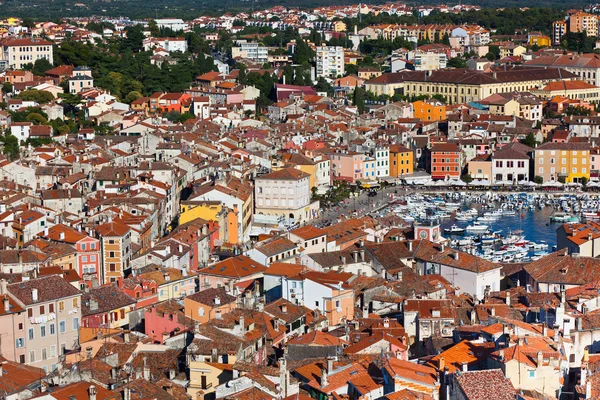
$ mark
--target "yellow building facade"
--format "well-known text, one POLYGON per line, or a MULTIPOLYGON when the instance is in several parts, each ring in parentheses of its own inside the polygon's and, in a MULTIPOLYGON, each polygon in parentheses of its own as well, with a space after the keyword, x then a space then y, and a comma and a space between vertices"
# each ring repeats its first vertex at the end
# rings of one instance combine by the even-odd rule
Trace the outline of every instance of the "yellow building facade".
POLYGON ((581 182, 582 177, 589 180, 591 167, 590 164, 590 145, 586 143, 557 143, 549 142, 539 146, 535 150, 535 160, 534 175, 542 177, 544 182, 557 181, 564 180, 565 183, 576 182, 581 182))
POLYGON ((390 160, 390 176, 395 177, 400 177, 406 174, 412 174, 414 171, 414 155, 413 151, 403 146, 399 145, 391 145, 389 154, 390 160))

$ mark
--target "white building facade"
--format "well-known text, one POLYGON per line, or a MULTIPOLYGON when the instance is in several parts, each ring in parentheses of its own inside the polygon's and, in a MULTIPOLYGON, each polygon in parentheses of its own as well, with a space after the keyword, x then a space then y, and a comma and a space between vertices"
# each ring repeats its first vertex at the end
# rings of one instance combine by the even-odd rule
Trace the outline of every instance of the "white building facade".
POLYGON ((322 77, 335 78, 340 75, 343 76, 345 72, 344 67, 344 49, 340 46, 319 46, 316 50, 316 77, 322 77))

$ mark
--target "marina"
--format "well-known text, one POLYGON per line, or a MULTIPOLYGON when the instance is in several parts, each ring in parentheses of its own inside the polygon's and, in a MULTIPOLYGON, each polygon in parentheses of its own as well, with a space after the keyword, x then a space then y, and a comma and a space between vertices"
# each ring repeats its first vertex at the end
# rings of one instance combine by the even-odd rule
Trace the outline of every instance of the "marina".
POLYGON ((563 195, 522 193, 506 195, 457 192, 444 194, 410 194, 392 204, 392 210, 407 221, 412 222, 437 221, 450 246, 486 259, 493 262, 526 262, 536 260, 551 252, 556 245, 556 230, 561 224, 600 219, 600 202, 596 195, 567 196, 563 195))

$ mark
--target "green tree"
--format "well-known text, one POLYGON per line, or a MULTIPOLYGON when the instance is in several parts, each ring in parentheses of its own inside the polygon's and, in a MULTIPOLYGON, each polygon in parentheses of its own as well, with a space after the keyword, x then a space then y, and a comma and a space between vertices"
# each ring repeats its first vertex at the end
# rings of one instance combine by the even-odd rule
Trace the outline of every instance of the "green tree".
POLYGON ((533 133, 533 132, 528 133, 528 134, 523 141, 523 144, 533 148, 536 147, 537 143, 535 136, 533 133))
POLYGON ((47 59, 43 58, 36 60, 33 66, 32 71, 33 74, 39 76, 44 76, 45 72, 53 68, 53 66, 47 59))
POLYGON ((544 180, 542 176, 535 176, 534 179, 534 183, 539 184, 543 184, 544 182, 544 180))
POLYGON ((329 96, 333 95, 333 88, 330 83, 326 81, 324 77, 320 77, 318 80, 317 84, 315 86, 315 90, 318 92, 324 92, 328 94, 329 96))
POLYGON ((153 19, 148 22, 148 28, 152 36, 156 37, 160 36, 161 33, 159 28, 155 20, 153 19))
POLYGON ((21 99, 25 101, 34 101, 40 104, 44 104, 50 102, 54 100, 54 95, 51 93, 46 91, 42 91, 34 89, 30 89, 28 90, 24 90, 17 96, 21 99))
POLYGON ((447 64, 449 67, 456 68, 468 68, 468 65, 467 65, 465 60, 461 57, 456 57, 450 59, 447 64))
POLYGON ((125 98, 125 102, 130 104, 131 103, 136 100, 142 97, 142 94, 138 91, 130 91, 125 98))
POLYGON ((102 122, 94 127, 94 132, 96 135, 105 136, 113 135, 114 133, 114 128, 106 122, 102 122))
POLYGON ((2 85, 2 93, 11 93, 13 89, 13 85, 9 82, 4 82, 2 85))
POLYGON ((38 113, 30 113, 26 118, 26 122, 32 122, 35 124, 40 125, 44 125, 48 123, 47 117, 45 117, 42 115, 38 113))
POLYGON ((23 26, 28 28, 29 29, 35 28, 35 21, 31 18, 27 17, 23 19, 22 24, 23 26))
POLYGON ((10 160, 16 160, 19 156, 19 144, 18 140, 14 135, 10 134, 6 134, 0 138, 4 148, 3 153, 8 155, 10 160))
POLYGON ((357 107, 359 114, 360 114, 364 113, 365 109, 365 102, 366 94, 364 89, 360 87, 356 87, 353 93, 353 104, 357 107))
POLYGON ((307 45, 305 41, 299 38, 296 42, 295 50, 292 59, 295 64, 301 64, 306 62, 310 62, 314 56, 314 53, 311 48, 307 45))

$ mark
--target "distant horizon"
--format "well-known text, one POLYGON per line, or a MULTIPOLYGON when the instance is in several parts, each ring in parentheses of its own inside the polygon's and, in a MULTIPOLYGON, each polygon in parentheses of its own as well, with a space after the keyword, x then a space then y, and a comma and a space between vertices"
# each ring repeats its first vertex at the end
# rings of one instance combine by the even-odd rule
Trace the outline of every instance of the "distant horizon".
POLYGON ((183 0, 177 3, 170 4, 160 0, 151 0, 145 1, 129 0, 117 1, 109 5, 102 3, 92 3, 80 6, 84 3, 68 0, 58 0, 50 4, 44 0, 32 0, 26 3, 9 0, 0 4, 0 18, 32 18, 39 21, 49 21, 61 19, 95 17, 141 19, 174 18, 180 18, 187 21, 202 16, 217 16, 227 13, 245 12, 268 9, 277 6, 282 6, 288 8, 312 9, 326 6, 347 6, 359 4, 376 5, 391 3, 402 3, 412 7, 446 5, 452 7, 460 4, 476 6, 487 9, 512 8, 554 8, 559 9, 582 8, 590 4, 582 0, 575 0, 566 5, 560 0, 552 0, 542 3, 532 0, 507 0, 453 1, 449 2, 433 1, 412 1, 406 2, 384 1, 364 1, 360 2, 343 0, 283 0, 275 1, 265 0, 261 1, 253 0, 239 1, 227 0, 215 1, 207 0, 200 4, 190 0, 183 0))

